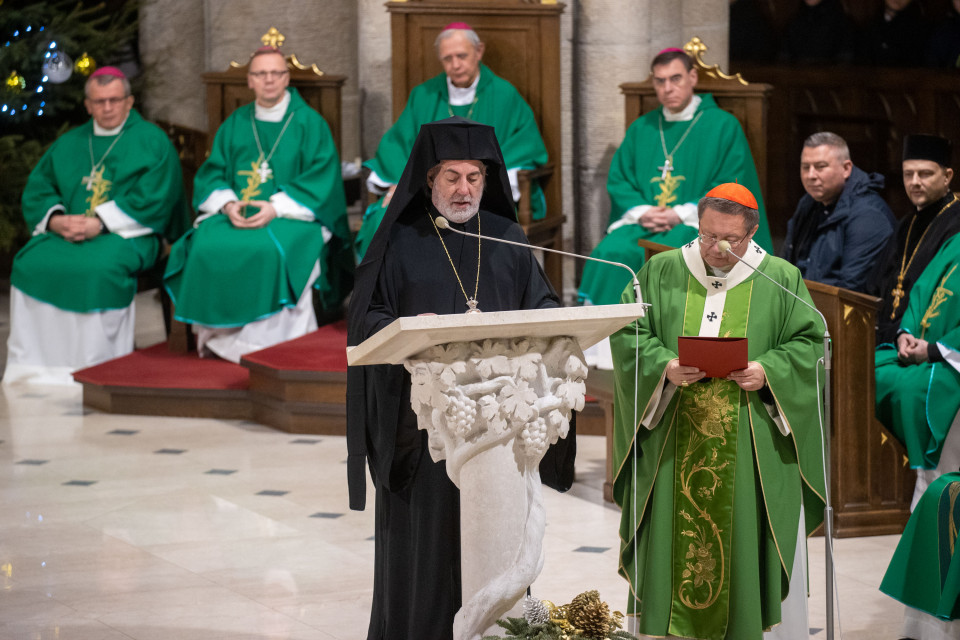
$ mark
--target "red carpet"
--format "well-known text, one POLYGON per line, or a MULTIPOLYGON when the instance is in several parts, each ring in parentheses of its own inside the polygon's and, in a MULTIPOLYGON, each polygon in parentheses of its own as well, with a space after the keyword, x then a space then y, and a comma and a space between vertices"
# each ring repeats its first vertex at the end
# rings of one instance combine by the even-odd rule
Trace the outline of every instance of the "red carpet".
MULTIPOLYGON (((248 388, 249 371, 246 367, 216 358, 199 358, 196 353, 171 353, 165 343, 161 343, 133 353, 74 373, 74 378, 77 382, 103 386, 166 389, 229 389, 244 390, 248 388)), ((244 356, 245 361, 278 370, 345 372, 347 367, 346 352, 347 329, 345 320, 322 327, 314 332, 293 340, 244 356)))
POLYGON ((136 351, 126 356, 75 372, 74 379, 81 383, 107 386, 171 389, 247 389, 249 371, 242 366, 216 358, 199 358, 195 352, 185 353, 173 353, 168 350, 166 343, 161 343, 136 351))
POLYGON ((346 348, 347 340, 347 327, 345 319, 335 323, 327 325, 307 335, 244 356, 242 360, 255 364, 278 370, 345 372, 347 368, 346 348))

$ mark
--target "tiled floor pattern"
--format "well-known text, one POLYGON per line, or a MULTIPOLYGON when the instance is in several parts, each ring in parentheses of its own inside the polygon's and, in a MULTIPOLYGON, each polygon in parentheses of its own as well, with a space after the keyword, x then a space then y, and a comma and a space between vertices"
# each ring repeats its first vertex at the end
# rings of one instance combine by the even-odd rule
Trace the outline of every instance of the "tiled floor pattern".
MULTIPOLYGON (((106 415, 82 408, 80 389, 14 385, 0 390, 0 640, 260 640, 356 640, 364 638, 371 600, 373 513, 347 510, 345 470, 346 448, 344 438, 293 436, 247 422, 106 415)), ((578 482, 568 494, 545 493, 548 522, 545 540, 546 564, 532 591, 540 597, 564 603, 581 591, 594 588, 616 608, 625 606, 626 585, 616 574, 618 512, 602 502, 604 441, 597 437, 581 437, 577 465, 578 482)), ((897 638, 902 607, 876 589, 897 540, 896 536, 837 540, 840 615, 846 640, 897 638)), ((823 541, 819 537, 810 543, 812 638, 824 639, 823 541)), ((8 316, 3 305, 0 329, 8 316)))

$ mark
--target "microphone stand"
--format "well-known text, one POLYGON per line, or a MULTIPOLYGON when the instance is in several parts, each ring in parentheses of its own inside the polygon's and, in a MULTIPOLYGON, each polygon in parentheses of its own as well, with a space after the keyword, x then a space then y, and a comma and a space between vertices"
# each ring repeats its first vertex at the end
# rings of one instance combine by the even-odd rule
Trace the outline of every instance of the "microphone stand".
POLYGON ((579 259, 592 261, 620 267, 627 270, 631 275, 636 302, 643 303, 640 288, 636 273, 628 266, 622 263, 610 261, 589 256, 585 256, 539 246, 535 247, 527 244, 489 236, 476 234, 456 229, 450 225, 447 219, 442 216, 438 216, 433 220, 437 227, 445 229, 460 235, 503 243, 526 248, 532 250, 544 251, 579 259))
POLYGON ((721 251, 725 251, 815 312, 820 318, 824 326, 823 345, 823 356, 825 372, 824 411, 824 431, 821 435, 824 453, 825 496, 824 519, 826 591, 826 624, 827 640, 834 640, 834 590, 833 531, 833 512, 831 500, 831 450, 830 439, 832 418, 831 413, 831 398, 832 394, 831 381, 831 355, 830 334, 825 317, 818 309, 787 289, 762 271, 749 264, 733 252, 728 241, 720 241, 717 246, 721 251))

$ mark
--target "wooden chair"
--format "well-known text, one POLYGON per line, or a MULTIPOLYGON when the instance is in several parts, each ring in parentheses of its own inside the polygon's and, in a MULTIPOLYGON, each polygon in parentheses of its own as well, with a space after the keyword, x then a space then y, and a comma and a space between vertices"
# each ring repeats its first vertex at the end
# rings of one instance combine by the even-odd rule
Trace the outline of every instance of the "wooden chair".
MULTIPOLYGON (((769 97, 773 89, 772 85, 746 82, 738 73, 732 76, 721 72, 717 65, 708 66, 701 58, 707 47, 697 36, 683 47, 694 59, 699 76, 696 92, 701 93, 711 93, 720 107, 736 116, 746 135, 755 162, 762 194, 766 194, 767 178, 767 116, 769 97)), ((660 106, 652 82, 652 76, 641 82, 629 82, 619 85, 625 98, 625 122, 627 127, 640 116, 660 106)))
MULTIPOLYGON (((561 140, 560 61, 560 17, 565 5, 548 2, 536 3, 529 0, 491 0, 484 2, 441 2, 434 0, 389 1, 386 6, 391 15, 393 104, 394 119, 400 116, 412 88, 443 71, 434 51, 434 40, 446 24, 457 21, 467 22, 476 30, 485 44, 484 63, 515 87, 531 107, 549 155, 549 164, 532 171, 520 172, 519 183, 521 194, 518 217, 532 245, 562 250, 562 226, 565 220, 562 207, 562 181, 559 166, 562 156, 561 140), (536 222, 530 217, 530 184, 536 180, 540 181, 546 201, 546 217, 536 222)), ((562 257, 555 254, 544 253, 545 272, 559 292, 562 288, 562 257)))

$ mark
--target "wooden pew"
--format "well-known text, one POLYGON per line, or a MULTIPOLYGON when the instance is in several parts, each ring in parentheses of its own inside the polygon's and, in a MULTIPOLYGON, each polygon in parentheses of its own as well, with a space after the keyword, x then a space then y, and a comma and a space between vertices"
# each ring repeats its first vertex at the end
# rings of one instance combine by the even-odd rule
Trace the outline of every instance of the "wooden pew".
MULTIPOLYGON (((889 436, 874 416, 874 326, 880 299, 864 294, 807 280, 806 284, 817 307, 826 318, 832 340, 831 475, 831 496, 835 517, 835 536, 842 537, 894 534, 901 533, 909 516, 909 507, 916 475, 907 465, 903 448, 889 436)), ((612 372, 591 370, 586 382, 586 393, 595 397, 604 411, 607 442, 607 473, 603 498, 612 502, 613 382, 612 372)), ((667 246, 642 240, 638 243, 645 248, 647 259, 661 251, 672 250, 667 246)))

